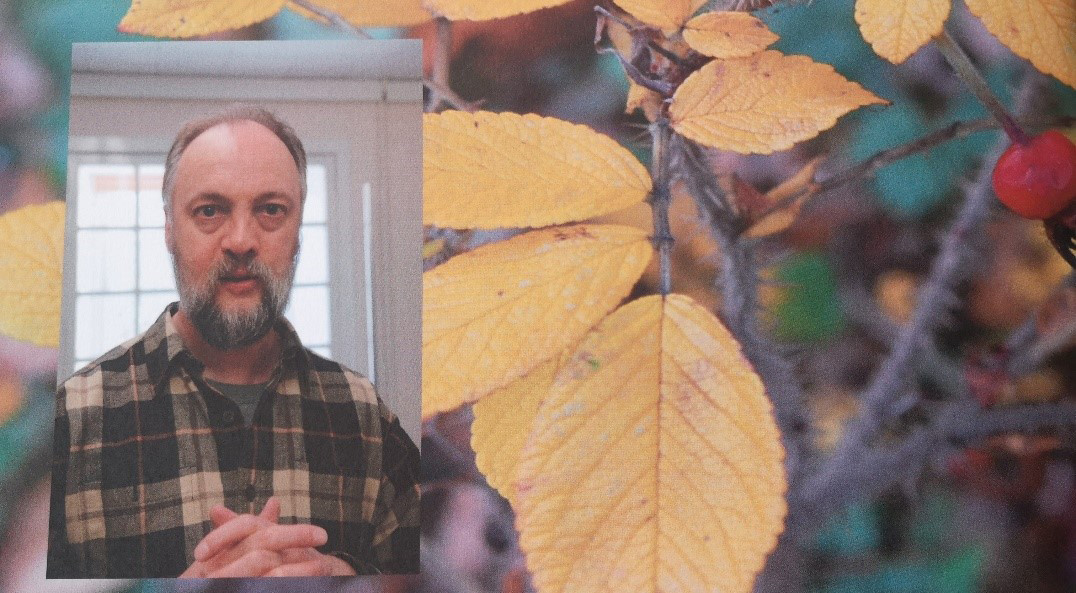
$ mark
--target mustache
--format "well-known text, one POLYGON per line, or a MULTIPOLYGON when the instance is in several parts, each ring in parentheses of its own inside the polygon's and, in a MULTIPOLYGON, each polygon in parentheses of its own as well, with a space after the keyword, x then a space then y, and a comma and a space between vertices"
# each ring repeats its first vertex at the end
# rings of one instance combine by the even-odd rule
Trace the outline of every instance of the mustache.
POLYGON ((272 271, 268 265, 251 254, 242 256, 226 252, 225 257, 216 262, 209 272, 209 281, 215 286, 227 278, 241 275, 255 278, 265 286, 274 280, 272 271))

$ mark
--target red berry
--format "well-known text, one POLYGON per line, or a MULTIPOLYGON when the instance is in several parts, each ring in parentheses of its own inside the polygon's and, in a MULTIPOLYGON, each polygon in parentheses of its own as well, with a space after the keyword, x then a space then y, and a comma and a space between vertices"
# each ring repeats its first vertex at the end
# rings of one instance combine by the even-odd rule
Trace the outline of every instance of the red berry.
POLYGON ((994 191, 998 197, 1010 210, 1028 219, 1046 219, 1065 208, 1076 195, 1076 145, 1058 131, 1049 130, 1033 138, 1025 145, 1014 143, 1002 155, 995 166, 992 177, 994 191))

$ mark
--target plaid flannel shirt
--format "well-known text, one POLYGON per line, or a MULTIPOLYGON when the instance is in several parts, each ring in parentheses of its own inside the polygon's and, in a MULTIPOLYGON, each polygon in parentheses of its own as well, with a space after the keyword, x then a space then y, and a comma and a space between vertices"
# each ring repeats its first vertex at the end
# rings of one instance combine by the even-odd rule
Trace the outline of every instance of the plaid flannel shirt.
POLYGON ((276 328, 282 338, 282 358, 249 426, 244 424, 236 404, 207 385, 202 377, 204 366, 185 348, 171 318, 178 308, 174 302, 144 335, 114 349, 67 380, 57 392, 47 577, 176 577, 192 563, 194 546, 212 529, 208 511, 220 503, 237 512, 257 513, 272 495, 281 501, 280 522, 316 524, 328 532, 328 542, 318 550, 344 558, 360 573, 418 573, 419 541, 419 458, 417 448, 363 376, 303 348, 290 324, 282 319, 276 328))

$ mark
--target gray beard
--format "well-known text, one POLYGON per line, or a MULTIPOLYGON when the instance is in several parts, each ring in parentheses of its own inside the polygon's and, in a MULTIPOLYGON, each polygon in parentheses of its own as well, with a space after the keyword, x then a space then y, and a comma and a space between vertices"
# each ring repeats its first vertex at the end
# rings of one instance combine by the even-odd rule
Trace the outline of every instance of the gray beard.
POLYGON ((289 269, 280 279, 275 276, 265 263, 252 259, 247 266, 250 274, 259 280, 262 290, 262 296, 258 306, 253 311, 224 311, 217 305, 215 297, 223 278, 243 263, 239 258, 229 255, 215 265, 204 285, 196 286, 183 276, 178 264, 177 257, 173 255, 172 260, 179 290, 181 307, 205 341, 219 350, 234 350, 251 345, 266 335, 282 315, 288 301, 296 267, 297 252, 289 269))

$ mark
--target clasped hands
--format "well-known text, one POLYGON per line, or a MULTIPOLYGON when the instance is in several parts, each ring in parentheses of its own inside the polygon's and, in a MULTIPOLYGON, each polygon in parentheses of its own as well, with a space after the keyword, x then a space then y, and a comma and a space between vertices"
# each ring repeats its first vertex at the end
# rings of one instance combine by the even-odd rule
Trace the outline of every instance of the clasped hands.
POLYGON ((212 578, 278 576, 346 576, 356 574, 351 566, 342 559, 318 552, 315 548, 327 542, 327 533, 320 527, 305 524, 279 525, 280 502, 271 496, 259 515, 239 514, 219 505, 210 510, 210 518, 215 527, 197 545, 194 552, 195 561, 180 577, 212 578))

